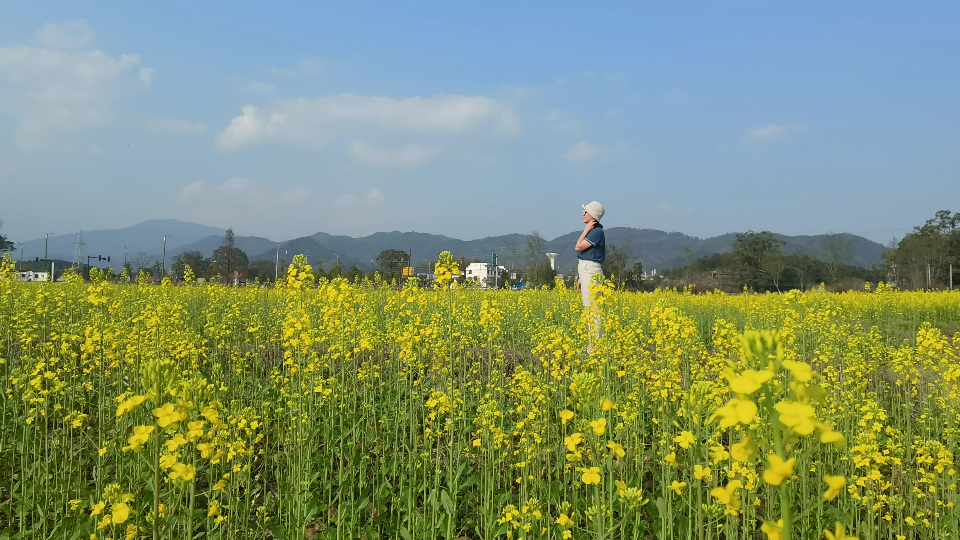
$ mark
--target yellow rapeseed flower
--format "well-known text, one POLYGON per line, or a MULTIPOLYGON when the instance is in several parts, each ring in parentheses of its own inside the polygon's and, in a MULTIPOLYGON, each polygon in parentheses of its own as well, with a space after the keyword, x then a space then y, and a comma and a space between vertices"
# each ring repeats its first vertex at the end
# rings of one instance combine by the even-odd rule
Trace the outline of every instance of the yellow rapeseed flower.
POLYGON ((172 470, 169 477, 174 480, 178 480, 189 481, 194 479, 196 475, 196 468, 191 464, 177 463, 172 466, 172 470))
POLYGON ((679 482, 675 480, 670 484, 669 489, 673 491, 678 495, 681 495, 683 488, 687 487, 687 482, 679 482))
POLYGON ((780 423, 790 428, 799 435, 803 436, 811 434, 817 426, 814 408, 808 404, 789 401, 781 401, 774 406, 779 414, 780 423))
POLYGON ((796 361, 784 360, 781 365, 790 371, 794 379, 801 382, 805 382, 810 381, 813 377, 813 372, 811 366, 807 363, 796 361))
POLYGON ((580 433, 576 433, 564 438, 564 444, 570 452, 575 452, 577 445, 583 441, 583 435, 580 433))
POLYGON ((118 406, 116 413, 117 418, 122 416, 122 415, 135 409, 146 400, 146 396, 141 395, 139 396, 134 396, 126 400, 118 406))
POLYGON ((111 505, 111 517, 113 524, 119 524, 123 523, 128 519, 130 512, 129 506, 126 503, 121 502, 111 505))
POLYGON ((603 418, 593 421, 589 424, 596 435, 600 436, 604 434, 607 421, 603 418))
POLYGON ((608 450, 609 448, 613 454, 621 458, 625 456, 625 451, 621 445, 613 441, 608 441, 607 446, 608 450))
POLYGON ((730 454, 733 459, 739 462, 746 462, 753 458, 757 451, 757 445, 750 439, 748 438, 741 442, 733 444, 730 450, 730 454))
POLYGON ((566 409, 558 413, 562 424, 566 424, 568 421, 574 417, 574 412, 566 409))
POLYGON ((128 446, 122 448, 122 451, 140 451, 143 444, 149 441, 150 434, 154 431, 155 427, 153 426, 136 426, 134 429, 134 435, 128 439, 128 446))
POLYGON ((841 492, 846 485, 846 478, 843 476, 835 476, 825 475, 823 478, 824 482, 828 484, 828 489, 824 494, 824 498, 829 501, 834 500, 841 492))
POLYGON ((711 475, 711 469, 708 467, 704 467, 698 463, 694 468, 694 475, 697 480, 701 480, 711 475))
POLYGON ((778 486, 791 476, 793 475, 793 468, 796 461, 795 457, 785 461, 778 455, 772 454, 768 456, 769 466, 764 472, 763 477, 765 482, 774 486, 778 486))
POLYGON ((758 410, 756 405, 748 399, 733 398, 724 406, 716 410, 709 420, 711 422, 718 418, 720 419, 720 428, 728 428, 740 423, 740 424, 749 425, 757 415, 758 410))
POLYGON ((165 428, 187 418, 185 414, 177 412, 173 404, 168 403, 161 407, 155 408, 153 412, 157 419, 158 427, 165 428))
POLYGON ((825 533, 827 540, 857 540, 857 538, 846 534, 844 526, 837 521, 834 533, 829 530, 825 530, 825 533))
POLYGON ((784 523, 782 518, 775 523, 771 522, 766 522, 761 526, 761 531, 764 532, 768 540, 782 540, 782 530, 784 523))
POLYGON ((583 471, 582 482, 587 485, 594 484, 599 484, 601 479, 599 474, 600 470, 599 467, 592 467, 588 468, 580 469, 583 471))
POLYGON ((555 523, 561 526, 566 526, 570 521, 568 516, 564 513, 563 513, 556 519, 555 523))
POLYGON ((685 449, 689 449, 692 444, 696 442, 694 435, 688 431, 682 431, 678 436, 673 439, 674 442, 678 444, 681 448, 685 449))
POLYGON ((178 433, 176 435, 165 443, 164 443, 166 447, 168 452, 174 452, 180 447, 188 443, 188 441, 182 434, 178 433))
POLYGON ((752 394, 761 388, 762 384, 770 380, 774 376, 773 372, 766 370, 761 371, 753 370, 745 370, 739 374, 728 374, 728 379, 731 389, 738 394, 752 394))

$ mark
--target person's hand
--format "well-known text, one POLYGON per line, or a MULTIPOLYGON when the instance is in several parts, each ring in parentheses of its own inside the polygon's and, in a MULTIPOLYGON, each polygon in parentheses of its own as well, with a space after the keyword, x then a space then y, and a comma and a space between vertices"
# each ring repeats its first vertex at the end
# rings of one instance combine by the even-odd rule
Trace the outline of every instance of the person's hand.
POLYGON ((581 292, 581 284, 579 280, 579 278, 576 283, 576 288, 577 292, 581 292))
POLYGON ((585 230, 588 231, 592 230, 596 226, 597 222, 596 220, 592 219, 586 225, 585 230))

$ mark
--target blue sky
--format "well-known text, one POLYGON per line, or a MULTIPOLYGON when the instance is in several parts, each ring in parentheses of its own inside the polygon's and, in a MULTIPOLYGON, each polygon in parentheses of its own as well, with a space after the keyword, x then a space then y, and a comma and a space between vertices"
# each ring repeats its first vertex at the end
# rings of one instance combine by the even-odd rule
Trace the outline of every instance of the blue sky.
POLYGON ((321 231, 358 236, 386 230, 423 231, 467 239, 537 229, 548 238, 580 228, 579 204, 599 199, 607 208, 606 225, 656 228, 704 237, 749 229, 798 234, 850 231, 883 242, 944 209, 960 210, 959 3, 946 3, 624 3, 450 3, 318 5, 314 3, 118 3, 34 2, 8 6, 0 23, 0 184, 4 192, 3 231, 17 241, 71 231, 125 227, 152 218, 176 218, 280 240, 321 231))

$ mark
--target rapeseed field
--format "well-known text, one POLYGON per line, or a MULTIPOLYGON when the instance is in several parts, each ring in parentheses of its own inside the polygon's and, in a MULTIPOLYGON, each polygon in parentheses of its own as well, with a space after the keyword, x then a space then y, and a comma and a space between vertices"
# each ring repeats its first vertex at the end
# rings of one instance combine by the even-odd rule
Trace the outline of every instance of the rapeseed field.
POLYGON ((960 433, 960 293, 894 291, 882 284, 872 291, 745 295, 623 292, 603 284, 595 296, 603 335, 591 337, 578 293, 563 289, 500 293, 450 286, 454 262, 443 257, 436 289, 396 288, 380 282, 315 281, 310 266, 298 257, 278 288, 234 287, 212 284, 112 284, 94 273, 92 283, 18 283, 7 261, 0 279, 0 538, 127 539, 145 538, 662 539, 935 539, 960 537, 956 455, 960 433))

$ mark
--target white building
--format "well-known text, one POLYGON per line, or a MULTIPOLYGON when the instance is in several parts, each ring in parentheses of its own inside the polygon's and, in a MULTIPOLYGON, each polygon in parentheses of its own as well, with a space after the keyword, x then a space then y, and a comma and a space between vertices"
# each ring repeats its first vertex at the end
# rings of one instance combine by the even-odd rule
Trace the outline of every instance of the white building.
POLYGON ((49 277, 49 272, 40 272, 29 271, 25 272, 18 272, 18 281, 26 281, 33 282, 44 281, 42 282, 48 281, 49 277))
POLYGON ((469 263, 465 271, 465 278, 469 280, 474 278, 478 279, 483 287, 492 286, 496 284, 502 285, 506 274, 506 268, 503 266, 494 267, 492 263, 479 262, 469 263))

